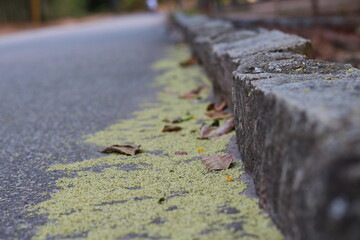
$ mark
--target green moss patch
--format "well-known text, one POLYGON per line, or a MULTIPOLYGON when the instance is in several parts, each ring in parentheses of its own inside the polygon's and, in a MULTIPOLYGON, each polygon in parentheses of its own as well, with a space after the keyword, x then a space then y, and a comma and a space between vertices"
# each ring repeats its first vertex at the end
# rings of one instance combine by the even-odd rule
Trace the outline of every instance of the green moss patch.
POLYGON ((202 91, 200 99, 192 100, 179 99, 179 95, 187 92, 205 83, 211 86, 199 67, 180 68, 178 63, 190 55, 185 47, 172 47, 167 58, 155 64, 154 69, 160 72, 154 85, 163 89, 158 95, 158 103, 146 104, 142 110, 134 113, 134 118, 121 121, 117 124, 86 138, 86 142, 98 145, 99 149, 108 145, 130 143, 141 144, 142 152, 135 156, 127 156, 112 154, 99 158, 86 160, 69 164, 59 164, 50 166, 48 171, 61 171, 70 176, 57 180, 58 192, 51 195, 50 199, 38 204, 31 209, 35 214, 47 214, 48 223, 40 227, 34 239, 63 238, 84 239, 176 239, 180 240, 199 239, 282 239, 281 235, 268 218, 259 208, 257 200, 248 198, 241 194, 248 186, 238 178, 242 175, 242 163, 236 162, 231 169, 216 172, 207 170, 198 159, 202 155, 223 155, 232 133, 223 138, 208 140, 197 140, 202 122, 212 122, 204 114, 207 104, 206 100, 210 91, 210 87, 202 91), (163 119, 169 119, 192 116, 191 120, 180 123, 182 130, 178 132, 162 133, 163 119), (176 151, 186 151, 189 155, 175 155, 176 151), (227 175, 234 179, 231 183, 226 180, 227 175), (203 153, 197 149, 204 149, 203 153))

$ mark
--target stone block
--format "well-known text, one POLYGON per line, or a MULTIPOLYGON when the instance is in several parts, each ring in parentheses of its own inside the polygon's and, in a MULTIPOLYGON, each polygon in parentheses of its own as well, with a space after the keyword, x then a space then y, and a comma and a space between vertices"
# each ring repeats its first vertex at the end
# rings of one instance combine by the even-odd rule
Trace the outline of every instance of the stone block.
POLYGON ((256 34, 233 42, 223 42, 213 45, 212 50, 212 54, 215 58, 213 62, 218 64, 213 65, 215 76, 217 83, 215 93, 221 96, 232 106, 231 101, 232 73, 236 70, 238 66, 244 63, 243 59, 249 56, 259 53, 284 52, 290 52, 310 55, 311 50, 311 45, 309 41, 297 36, 287 34, 277 31, 270 31, 259 29, 256 34))
MULTIPOLYGON (((245 73, 249 70, 244 64, 235 74, 233 92, 234 112, 236 124, 237 141, 244 160, 245 166, 255 178, 256 189, 262 200, 261 204, 270 214, 289 239, 360 239, 360 191, 355 189, 360 189, 360 70, 355 70, 347 65, 339 65, 307 60, 300 61, 302 66, 288 69, 292 62, 281 60, 259 64, 263 72, 270 66, 269 73, 245 73), (270 73, 280 65, 285 73, 270 73), (303 72, 297 71, 301 67, 303 72)), ((250 62, 250 71, 255 70, 250 62)))
POLYGON ((360 239, 360 82, 360 70, 347 65, 309 60, 312 56, 310 41, 297 36, 263 29, 245 30, 235 30, 228 23, 204 17, 190 18, 182 14, 178 20, 193 50, 200 59, 213 84, 215 96, 218 102, 225 100, 234 111, 237 141, 245 166, 254 178, 257 192, 261 200, 261 204, 271 215, 288 239, 301 240, 312 240, 324 239, 339 240, 345 239, 356 240, 360 239))

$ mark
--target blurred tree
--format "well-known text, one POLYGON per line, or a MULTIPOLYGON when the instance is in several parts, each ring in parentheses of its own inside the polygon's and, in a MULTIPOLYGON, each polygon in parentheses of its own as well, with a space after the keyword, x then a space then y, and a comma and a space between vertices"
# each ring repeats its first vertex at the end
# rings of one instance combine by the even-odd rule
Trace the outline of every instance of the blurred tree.
POLYGON ((47 0, 43 2, 44 4, 44 16, 45 20, 49 20, 58 18, 67 17, 79 17, 84 16, 87 12, 88 14, 87 5, 87 0, 47 0))
POLYGON ((35 23, 40 23, 42 19, 41 2, 41 0, 31 0, 31 14, 32 22, 35 23))
POLYGON ((30 7, 30 3, 29 0, 0 0, 0 22, 11 22, 30 21, 31 19, 31 11, 29 11, 30 7))
POLYGON ((117 7, 120 3, 120 0, 87 0, 87 10, 90 12, 99 12, 112 10, 110 11, 116 11, 117 7))
POLYGON ((146 9, 146 1, 144 0, 121 0, 118 4, 118 10, 123 11, 131 11, 138 10, 142 9, 142 10, 146 9))
MULTIPOLYGON (((118 11, 122 12, 140 10, 146 10, 146 5, 145 0, 0 0, 0 22, 23 22, 30 21, 37 22, 69 17, 80 17, 90 13, 113 11, 118 11)), ((158 0, 159 4, 165 0, 158 0)), ((183 0, 179 0, 180 3, 183 0)))

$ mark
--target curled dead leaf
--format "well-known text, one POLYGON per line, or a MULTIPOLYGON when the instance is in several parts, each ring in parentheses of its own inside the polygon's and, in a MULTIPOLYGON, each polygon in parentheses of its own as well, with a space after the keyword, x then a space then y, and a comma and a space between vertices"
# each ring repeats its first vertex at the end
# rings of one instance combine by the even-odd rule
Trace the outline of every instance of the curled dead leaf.
POLYGON ((213 111, 218 112, 222 112, 225 108, 226 110, 227 104, 224 100, 223 103, 222 101, 219 105, 215 105, 214 103, 211 103, 207 106, 206 111, 208 112, 213 111))
POLYGON ((168 125, 166 125, 162 130, 162 132, 171 132, 180 131, 182 128, 178 126, 168 125))
POLYGON ((234 157, 230 155, 226 155, 220 156, 214 155, 216 156, 202 156, 201 158, 201 162, 208 168, 212 170, 219 170, 228 169, 233 161, 234 161, 234 157))
POLYGON ((211 111, 215 109, 215 104, 214 103, 210 103, 207 107, 206 109, 207 111, 211 111))
POLYGON ((216 112, 220 112, 224 110, 227 106, 226 102, 224 101, 218 105, 214 107, 214 109, 216 112))
POLYGON ((182 117, 174 118, 173 120, 169 121, 174 124, 185 122, 193 119, 193 116, 187 116, 189 117, 181 118, 182 117))
POLYGON ((203 126, 200 131, 200 135, 199 139, 207 139, 215 137, 220 137, 234 130, 235 128, 234 120, 233 118, 229 118, 222 126, 218 127, 214 126, 203 126))
POLYGON ((219 127, 211 126, 203 126, 200 130, 200 135, 199 139, 208 139, 211 132, 218 128, 219 127))
POLYGON ((207 112, 204 114, 214 120, 217 119, 227 119, 233 116, 232 115, 232 114, 221 112, 217 112, 213 111, 211 112, 207 112))
POLYGON ((195 89, 187 93, 180 95, 180 97, 178 98, 185 99, 192 99, 198 97, 198 96, 203 89, 207 87, 207 85, 201 85, 199 86, 195 89))
POLYGON ((140 152, 140 146, 142 145, 114 145, 105 148, 99 152, 104 153, 118 153, 127 155, 131 155, 131 156, 135 155, 140 152))
POLYGON ((180 62, 180 66, 182 67, 186 67, 197 64, 198 61, 196 57, 195 56, 191 56, 190 58, 184 61, 180 62))
POLYGON ((226 121, 223 125, 218 128, 217 129, 215 133, 211 134, 208 135, 209 138, 214 137, 219 137, 224 135, 234 130, 235 129, 234 118, 231 117, 231 118, 226 121))

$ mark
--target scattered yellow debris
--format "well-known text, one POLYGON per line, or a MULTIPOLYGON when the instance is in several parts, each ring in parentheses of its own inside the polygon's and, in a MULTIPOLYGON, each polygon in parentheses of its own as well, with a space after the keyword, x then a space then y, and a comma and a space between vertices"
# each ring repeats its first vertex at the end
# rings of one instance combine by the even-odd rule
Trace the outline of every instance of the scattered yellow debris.
POLYGON ((233 177, 228 176, 226 177, 226 181, 231 182, 235 180, 232 178, 233 177))
MULTIPOLYGON (((142 110, 134 113, 134 118, 126 119, 86 138, 86 142, 102 147, 111 145, 118 141, 137 143, 142 145, 142 154, 131 156, 111 154, 98 158, 74 161, 50 166, 47 173, 50 177, 55 170, 57 175, 63 172, 63 177, 55 181, 59 191, 52 193, 46 201, 37 204, 30 209, 31 213, 47 216, 47 222, 38 228, 34 239, 44 240, 54 238, 58 239, 73 238, 85 240, 112 239, 127 239, 134 235, 136 239, 152 238, 157 239, 165 238, 178 240, 197 239, 201 240, 214 239, 240 239, 255 238, 261 240, 280 240, 284 238, 258 206, 258 201, 241 194, 248 186, 242 181, 235 181, 231 184, 224 180, 224 176, 239 176, 242 172, 242 164, 238 162, 231 168, 209 174, 209 170, 203 167, 197 152, 205 152, 210 155, 224 154, 230 138, 235 134, 230 133, 222 138, 209 141, 199 140, 192 134, 181 135, 177 133, 165 134, 158 132, 163 126, 163 120, 172 116, 184 116, 188 111, 193 116, 210 124, 212 120, 204 119, 203 111, 209 103, 180 100, 177 95, 159 92, 158 102, 146 104, 142 110), (230 214, 218 214, 223 205, 239 209, 238 213, 230 214), (241 220, 242 230, 236 231, 231 226, 241 220), (188 155, 175 153, 179 151, 189 151, 188 155)), ((208 84, 207 80, 199 67, 181 68, 178 63, 179 59, 183 59, 190 54, 184 47, 171 49, 169 57, 156 64, 157 69, 161 69, 163 73, 156 79, 157 86, 167 89, 175 89, 181 93, 198 86, 197 78, 208 84)), ((199 129, 202 124, 184 120, 180 125, 185 129, 199 129)), ((209 94, 210 89, 206 88, 198 94, 205 100, 209 94)))

